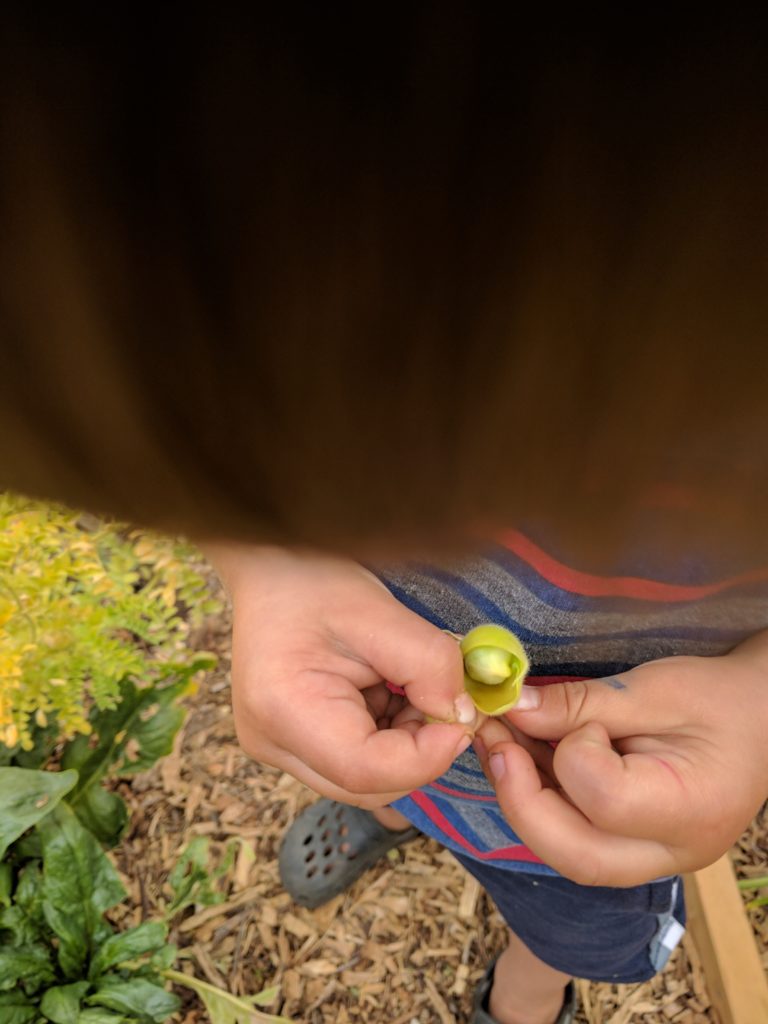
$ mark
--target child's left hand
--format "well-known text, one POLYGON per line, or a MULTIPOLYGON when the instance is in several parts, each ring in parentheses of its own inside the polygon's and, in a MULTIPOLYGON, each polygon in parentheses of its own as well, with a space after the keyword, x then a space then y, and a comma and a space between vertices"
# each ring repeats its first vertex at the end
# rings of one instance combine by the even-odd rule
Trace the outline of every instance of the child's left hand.
POLYGON ((566 877, 583 885, 632 886, 663 876, 695 870, 716 860, 734 843, 768 796, 768 631, 755 636, 724 657, 674 657, 648 663, 616 677, 540 687, 541 703, 538 709, 510 712, 502 719, 489 719, 480 727, 478 752, 509 824, 533 852, 566 877), (555 750, 545 740, 560 740, 555 750))

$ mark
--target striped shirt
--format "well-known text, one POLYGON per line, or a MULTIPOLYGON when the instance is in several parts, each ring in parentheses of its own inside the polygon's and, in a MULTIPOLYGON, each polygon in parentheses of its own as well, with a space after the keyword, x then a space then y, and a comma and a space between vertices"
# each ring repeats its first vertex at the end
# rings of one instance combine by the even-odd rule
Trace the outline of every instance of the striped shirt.
MULTIPOLYGON (((679 654, 710 656, 725 653, 744 638, 768 627, 768 569, 744 572, 728 577, 716 573, 699 557, 665 570, 651 569, 648 556, 613 576, 594 575, 568 566, 520 531, 509 531, 478 558, 442 566, 410 565, 376 570, 383 582, 404 605, 443 629, 461 634, 486 621, 510 628, 522 641, 531 660, 530 683, 550 683, 612 675, 652 660, 679 654)), ((502 816, 493 791, 470 746, 442 777, 393 804, 420 829, 458 853, 504 868, 539 873, 557 874, 523 845, 502 816)))

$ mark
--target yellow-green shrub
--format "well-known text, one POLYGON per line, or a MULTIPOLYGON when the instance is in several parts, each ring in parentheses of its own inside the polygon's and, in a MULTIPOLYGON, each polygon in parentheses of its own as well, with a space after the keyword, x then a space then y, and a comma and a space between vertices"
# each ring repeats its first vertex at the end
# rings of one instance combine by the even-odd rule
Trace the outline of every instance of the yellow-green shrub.
POLYGON ((28 751, 33 745, 33 734, 53 723, 60 738, 89 733, 88 711, 116 707, 121 681, 133 678, 141 687, 166 675, 173 664, 190 662, 184 647, 191 624, 216 607, 209 594, 199 558, 182 542, 106 523, 54 505, 46 505, 13 495, 0 494, 0 745, 28 751))

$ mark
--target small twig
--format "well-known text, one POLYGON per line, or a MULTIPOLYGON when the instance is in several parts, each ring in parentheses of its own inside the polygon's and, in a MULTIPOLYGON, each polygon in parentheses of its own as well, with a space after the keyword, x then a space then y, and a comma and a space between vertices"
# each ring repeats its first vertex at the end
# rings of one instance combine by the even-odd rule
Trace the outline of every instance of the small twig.
MULTIPOLYGON (((248 924, 248 912, 243 912, 240 916, 240 925, 238 929, 229 976, 230 987, 236 992, 243 987, 238 982, 236 976, 240 966, 240 962, 243 944, 248 924)), ((242 995, 242 992, 237 993, 242 995)))
POLYGON ((204 948, 199 944, 195 944, 192 948, 196 960, 209 982, 218 988, 226 990, 227 986, 225 979, 218 970, 204 948))
POLYGON ((147 921, 150 915, 150 908, 145 881, 144 872, 137 869, 137 879, 139 888, 141 908, 141 922, 143 923, 147 921))

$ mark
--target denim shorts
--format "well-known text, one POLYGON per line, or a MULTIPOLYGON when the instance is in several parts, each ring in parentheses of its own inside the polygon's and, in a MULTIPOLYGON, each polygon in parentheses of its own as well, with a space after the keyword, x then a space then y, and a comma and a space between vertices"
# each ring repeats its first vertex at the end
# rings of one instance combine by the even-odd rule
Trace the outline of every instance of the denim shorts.
POLYGON ((677 876, 630 888, 588 887, 578 885, 563 878, 500 869, 454 853, 458 861, 477 879, 493 900, 508 926, 537 957, 554 968, 579 978, 611 983, 633 983, 647 980, 663 968, 684 931, 685 911, 682 881, 677 876))

